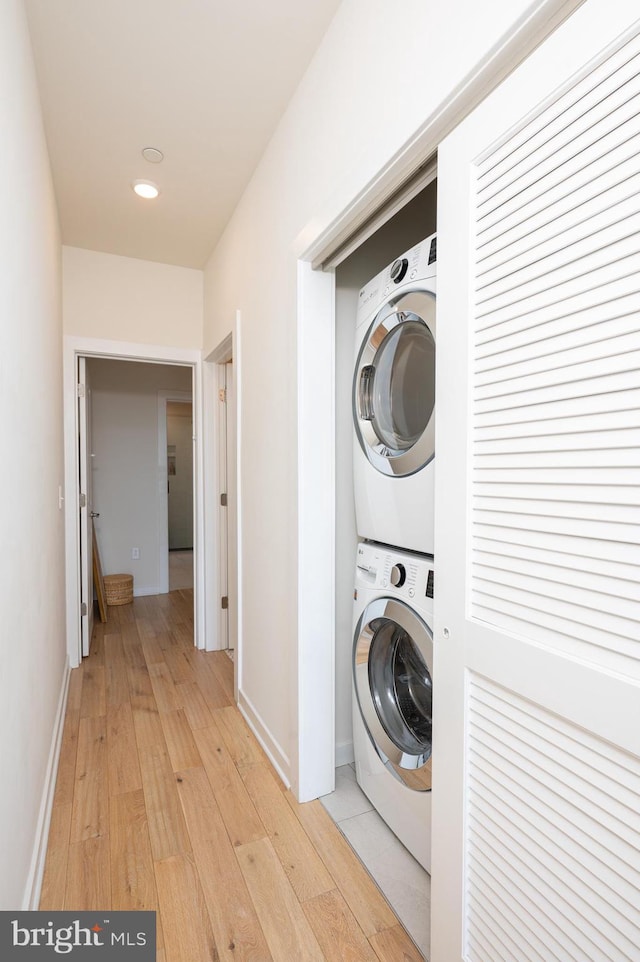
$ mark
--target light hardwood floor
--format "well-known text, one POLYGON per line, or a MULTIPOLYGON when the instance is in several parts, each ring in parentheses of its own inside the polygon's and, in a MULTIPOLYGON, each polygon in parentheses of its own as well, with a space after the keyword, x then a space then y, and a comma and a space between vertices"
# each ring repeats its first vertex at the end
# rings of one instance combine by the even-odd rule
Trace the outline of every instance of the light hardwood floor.
POLYGON ((192 591, 182 590, 109 609, 109 622, 96 625, 90 657, 72 672, 40 907, 48 910, 149 909, 158 911, 158 962, 361 962, 418 962, 421 958, 402 926, 319 801, 299 805, 284 787, 233 702, 233 664, 224 653, 202 653, 193 648, 192 591))

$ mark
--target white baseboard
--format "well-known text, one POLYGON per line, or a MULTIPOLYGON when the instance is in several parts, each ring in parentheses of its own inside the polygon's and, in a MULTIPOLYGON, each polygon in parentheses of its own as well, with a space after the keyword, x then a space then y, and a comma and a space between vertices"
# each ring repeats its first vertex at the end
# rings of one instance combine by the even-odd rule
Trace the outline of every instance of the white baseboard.
POLYGON ((148 586, 136 587, 134 582, 134 589, 133 593, 134 597, 138 597, 162 594, 167 592, 162 592, 159 587, 155 586, 148 586))
POLYGON ((287 788, 290 788, 290 761, 270 732, 251 702, 243 692, 238 690, 238 707, 262 747, 287 788))
POLYGON ((341 743, 336 745, 335 754, 335 764, 336 768, 353 763, 355 759, 353 741, 341 743))
POLYGON ((70 676, 70 667, 67 659, 64 671, 46 773, 29 873, 23 898, 22 910, 38 910, 44 872, 48 839, 64 725, 70 676))

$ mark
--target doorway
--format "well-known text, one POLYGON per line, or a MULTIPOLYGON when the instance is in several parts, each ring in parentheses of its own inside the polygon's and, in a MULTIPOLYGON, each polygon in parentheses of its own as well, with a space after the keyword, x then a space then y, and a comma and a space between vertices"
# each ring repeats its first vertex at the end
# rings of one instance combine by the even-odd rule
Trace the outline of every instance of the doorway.
POLYGON ((237 359, 234 355, 234 338, 231 333, 219 346, 210 358, 214 377, 213 391, 216 408, 215 420, 217 440, 215 448, 215 491, 217 510, 216 564, 217 573, 217 595, 219 600, 218 627, 220 647, 226 650, 235 663, 235 683, 237 692, 240 664, 238 619, 239 605, 238 601, 239 589, 238 570, 239 536, 237 483, 239 475, 237 461, 238 412, 237 407, 237 359))
POLYGON ((191 401, 168 400, 166 408, 167 458, 167 494, 168 508, 167 515, 168 537, 169 591, 193 588, 193 417, 191 401))
MULTIPOLYGON (((104 573, 131 572, 134 576, 134 595, 159 593, 157 492, 160 488, 157 449, 158 428, 141 443, 136 442, 136 433, 140 425, 140 417, 130 418, 120 409, 126 451, 103 451, 98 459, 96 449, 88 452, 95 484, 94 505, 100 515, 98 537, 102 553, 104 573), (151 486, 146 498, 136 499, 127 485, 125 468, 139 457, 151 455, 151 486), (102 510, 102 489, 109 473, 115 487, 120 486, 120 496, 105 503, 107 510, 102 510), (145 522, 147 534, 153 524, 155 536, 146 541, 137 521, 145 522)), ((136 346, 88 339, 65 338, 65 523, 68 548, 66 558, 68 653, 71 667, 77 666, 81 659, 81 606, 80 583, 87 552, 80 556, 79 543, 80 490, 78 485, 80 449, 79 441, 78 362, 82 356, 93 368, 100 363, 118 365, 123 373, 128 371, 129 387, 115 403, 122 408, 127 395, 137 397, 139 411, 144 407, 145 416, 157 417, 157 390, 141 404, 138 374, 147 377, 154 368, 187 379, 179 386, 188 388, 189 397, 193 396, 193 421, 196 426, 200 423, 200 352, 176 349, 145 348, 144 354, 132 353, 136 346)), ((215 636, 207 647, 205 619, 206 605, 203 588, 203 559, 199 558, 198 547, 204 545, 204 509, 202 501, 201 475, 202 471, 201 439, 194 440, 193 555, 195 559, 194 600, 195 643, 202 648, 215 646, 215 636)), ((166 493, 167 467, 166 444, 163 465, 163 488, 166 493)), ((95 429, 96 414, 94 410, 93 424, 95 429)))
POLYGON ((193 587, 194 567, 194 474, 195 438, 192 396, 191 390, 159 389, 157 395, 158 450, 157 454, 158 476, 160 550, 159 561, 159 593, 193 587))
POLYGON ((93 448, 91 454, 96 525, 104 573, 126 572, 134 576, 134 596, 163 594, 170 590, 167 553, 170 547, 193 551, 193 444, 191 390, 192 373, 188 368, 108 359, 94 358, 87 361, 92 383, 92 429, 93 448), (161 453, 156 451, 156 438, 167 435, 161 453))

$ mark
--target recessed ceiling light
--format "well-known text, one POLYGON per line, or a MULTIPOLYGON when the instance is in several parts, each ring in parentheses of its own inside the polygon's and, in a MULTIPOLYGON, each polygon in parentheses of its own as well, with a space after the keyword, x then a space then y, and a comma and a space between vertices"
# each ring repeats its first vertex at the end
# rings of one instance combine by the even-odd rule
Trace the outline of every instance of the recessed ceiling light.
POLYGON ((142 155, 144 159, 151 163, 160 163, 164 157, 163 153, 159 149, 151 147, 145 147, 142 151, 142 155))
POLYGON ((159 194, 159 190, 158 186, 150 181, 142 180, 136 180, 133 184, 133 189, 137 195, 146 199, 155 199, 159 194))

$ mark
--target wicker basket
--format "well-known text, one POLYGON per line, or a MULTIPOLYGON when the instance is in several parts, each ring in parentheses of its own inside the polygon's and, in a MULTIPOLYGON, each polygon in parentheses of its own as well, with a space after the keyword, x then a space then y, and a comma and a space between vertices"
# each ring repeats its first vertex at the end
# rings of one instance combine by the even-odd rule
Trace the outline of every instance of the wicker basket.
POLYGON ((133 599, 133 576, 129 574, 111 574, 104 576, 104 586, 106 599, 108 606, 119 606, 132 603, 133 599))

